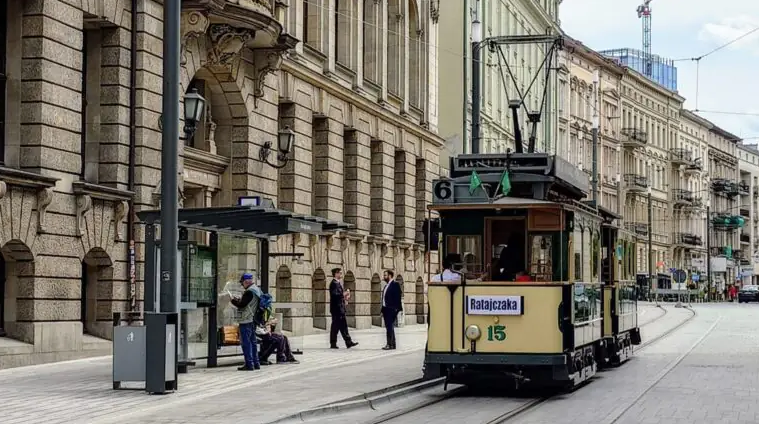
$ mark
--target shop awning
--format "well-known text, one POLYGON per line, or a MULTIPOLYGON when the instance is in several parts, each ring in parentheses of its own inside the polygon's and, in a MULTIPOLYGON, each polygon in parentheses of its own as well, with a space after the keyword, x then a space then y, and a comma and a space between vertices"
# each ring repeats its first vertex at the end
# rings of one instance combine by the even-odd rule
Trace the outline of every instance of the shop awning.
MULTIPOLYGON (((179 227, 250 237, 266 237, 297 233, 314 234, 318 235, 352 228, 352 224, 330 220, 324 218, 299 214, 271 207, 259 206, 231 206, 229 207, 185 208, 179 209, 178 214, 179 227)), ((160 224, 160 210, 151 210, 136 213, 140 220, 147 224, 160 224)))

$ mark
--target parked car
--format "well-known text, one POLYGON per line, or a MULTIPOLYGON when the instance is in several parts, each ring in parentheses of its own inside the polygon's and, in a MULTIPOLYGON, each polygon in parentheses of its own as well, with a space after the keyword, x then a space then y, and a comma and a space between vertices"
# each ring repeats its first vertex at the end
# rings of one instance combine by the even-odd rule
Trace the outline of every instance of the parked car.
POLYGON ((755 285, 747 285, 740 289, 738 293, 738 299, 739 303, 757 301, 755 302, 759 302, 759 286, 755 285))

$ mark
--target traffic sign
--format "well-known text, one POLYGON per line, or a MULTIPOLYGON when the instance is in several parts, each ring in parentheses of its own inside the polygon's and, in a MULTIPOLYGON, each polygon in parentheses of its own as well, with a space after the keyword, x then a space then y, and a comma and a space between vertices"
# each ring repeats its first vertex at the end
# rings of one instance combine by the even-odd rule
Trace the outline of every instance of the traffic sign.
POLYGON ((700 274, 695 273, 691 275, 691 280, 694 282, 698 282, 700 279, 700 274))
POLYGON ((685 271, 681 269, 675 269, 672 273, 672 277, 674 281, 678 284, 681 284, 685 282, 687 278, 687 275, 685 271))

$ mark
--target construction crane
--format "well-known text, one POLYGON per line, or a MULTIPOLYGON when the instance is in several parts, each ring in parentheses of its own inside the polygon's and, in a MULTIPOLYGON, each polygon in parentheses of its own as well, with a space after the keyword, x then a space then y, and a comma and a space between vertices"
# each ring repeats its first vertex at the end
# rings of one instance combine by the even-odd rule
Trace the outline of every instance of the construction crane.
POLYGON ((645 63, 644 72, 646 77, 651 78, 652 76, 652 64, 651 41, 651 10, 649 6, 652 0, 645 0, 642 4, 637 7, 638 18, 642 19, 643 50, 645 63))

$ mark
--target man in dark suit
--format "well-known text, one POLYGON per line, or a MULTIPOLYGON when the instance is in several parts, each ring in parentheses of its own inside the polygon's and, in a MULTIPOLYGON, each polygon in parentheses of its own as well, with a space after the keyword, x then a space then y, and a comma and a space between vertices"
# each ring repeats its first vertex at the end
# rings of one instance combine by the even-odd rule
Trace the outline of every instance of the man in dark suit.
POLYGON ((330 347, 337 350, 337 334, 340 332, 345 342, 347 349, 355 346, 359 344, 353 341, 349 335, 346 314, 346 304, 350 297, 350 290, 344 290, 342 280, 342 270, 339 268, 333 268, 332 273, 333 279, 329 285, 330 301, 330 313, 332 318, 330 334, 330 347))
POLYGON ((386 329, 387 344, 382 350, 392 350, 396 349, 396 341, 394 329, 395 322, 399 312, 402 310, 402 291, 399 283, 394 280, 394 273, 391 269, 384 272, 383 278, 386 283, 382 295, 382 306, 381 311, 386 329))

